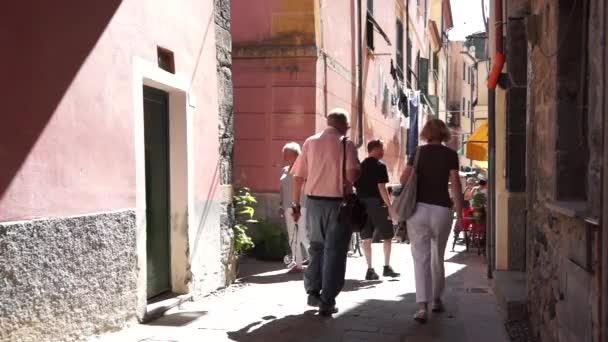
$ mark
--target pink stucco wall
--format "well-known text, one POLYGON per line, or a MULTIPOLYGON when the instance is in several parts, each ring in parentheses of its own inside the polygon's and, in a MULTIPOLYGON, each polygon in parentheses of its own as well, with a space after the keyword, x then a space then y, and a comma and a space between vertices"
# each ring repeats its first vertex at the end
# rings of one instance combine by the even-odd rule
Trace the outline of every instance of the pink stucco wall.
POLYGON ((7 41, 16 53, 2 54, 2 65, 10 65, 8 77, 16 83, 4 82, 1 87, 6 115, 0 129, 0 222, 40 217, 54 217, 135 207, 134 107, 133 90, 133 57, 138 56, 155 64, 157 45, 174 51, 177 72, 187 74, 192 80, 192 92, 199 104, 194 111, 195 198, 207 198, 214 183, 213 167, 218 161, 216 64, 212 2, 181 0, 169 2, 159 0, 86 2, 69 0, 58 6, 54 3, 40 2, 33 6, 24 2, 14 4, 15 15, 6 17, 1 25, 9 29, 0 31, 2 41, 7 41))
MULTIPOLYGON (((391 58, 395 62, 396 44, 396 22, 398 15, 395 8, 395 1, 375 1, 373 12, 375 18, 389 38, 391 45, 389 46, 378 32, 373 33, 375 49, 373 53, 366 48, 366 32, 363 28, 363 59, 364 109, 363 122, 364 142, 359 152, 360 158, 366 158, 366 142, 373 138, 379 138, 384 141, 386 150, 385 159, 389 172, 390 182, 397 182, 399 174, 404 166, 405 135, 400 126, 399 115, 382 113, 382 98, 379 84, 386 84, 392 88, 393 80, 389 73, 391 58)), ((351 111, 352 124, 351 138, 355 138, 357 129, 356 102, 355 26, 352 20, 355 12, 351 2, 325 2, 321 9, 322 35, 322 49, 341 66, 325 68, 325 60, 319 59, 317 85, 320 90, 327 88, 326 92, 322 90, 320 96, 327 96, 327 110, 337 106, 343 107, 351 111), (353 15, 343 15, 349 12, 353 15), (327 78, 327 85, 323 86, 327 78), (328 71, 325 77, 324 70, 328 71)), ((317 106, 319 115, 325 112, 325 100, 321 97, 317 106)))
POLYGON ((315 82, 315 58, 288 58, 284 59, 234 59, 233 66, 235 129, 235 185, 246 186, 262 192, 271 192, 278 191, 278 180, 283 163, 281 150, 284 144, 291 141, 301 143, 315 131, 315 82))
POLYGON ((281 7, 287 2, 283 0, 266 0, 262 1, 240 0, 233 0, 231 4, 233 23, 231 27, 231 33, 234 42, 241 42, 257 43, 270 40, 273 35, 273 16, 281 12, 281 7))

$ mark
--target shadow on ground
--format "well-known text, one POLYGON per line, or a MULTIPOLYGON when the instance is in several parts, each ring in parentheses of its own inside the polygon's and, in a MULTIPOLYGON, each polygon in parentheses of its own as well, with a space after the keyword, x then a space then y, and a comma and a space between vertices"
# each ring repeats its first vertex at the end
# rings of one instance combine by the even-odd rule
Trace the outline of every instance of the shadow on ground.
POLYGON ((342 290, 342 292, 347 292, 361 290, 374 288, 379 284, 380 284, 384 281, 380 280, 369 280, 371 281, 366 280, 350 279, 346 279, 345 284, 342 290))
POLYGON ((152 326, 163 326, 178 327, 185 326, 189 324, 203 316, 207 314, 207 311, 193 311, 189 312, 180 312, 172 314, 166 315, 158 319, 146 324, 152 326))
MULTIPOLYGON (((237 331, 228 332, 228 336, 231 340, 241 342, 272 341, 313 341, 317 342, 334 341, 400 341, 420 334, 422 329, 427 334, 434 334, 438 336, 444 334, 454 335, 454 331, 446 332, 446 328, 442 321, 449 320, 452 315, 445 313, 444 318, 431 321, 425 326, 421 326, 411 320, 410 315, 415 308, 415 296, 412 292, 404 295, 397 301, 375 300, 367 300, 356 307, 345 312, 336 314, 334 318, 320 317, 315 310, 310 310, 298 315, 290 315, 276 320, 260 320, 248 325, 237 331)), ((464 335, 463 331, 456 335, 464 335)), ((465 341, 456 339, 453 341, 465 341)))
POLYGON ((273 284, 292 281, 302 281, 302 273, 288 273, 286 269, 283 273, 275 273, 267 275, 255 275, 249 276, 239 279, 239 282, 245 283, 258 284, 273 284))
MULTIPOLYGON (((300 314, 289 315, 278 318, 271 316, 263 317, 237 330, 227 332, 228 338, 233 341, 242 342, 271 341, 311 341, 316 342, 337 341, 428 341, 472 342, 479 341, 504 341, 504 327, 496 314, 488 315, 489 310, 495 310, 495 303, 483 279, 471 281, 471 279, 483 277, 484 260, 475 253, 460 253, 450 258, 447 262, 462 264, 461 268, 449 275, 446 279, 447 288, 443 298, 446 305, 446 312, 439 314, 430 314, 428 324, 420 325, 411 318, 416 308, 415 293, 406 293, 398 296, 393 300, 368 299, 361 302, 346 304, 346 309, 329 318, 319 316, 315 310, 308 310, 300 314)), ((366 281, 347 279, 343 292, 355 291, 376 286, 383 281, 366 281)))
POLYGON ((282 270, 286 270, 285 265, 281 262, 266 262, 258 260, 252 257, 245 257, 240 263, 238 277, 240 279, 246 278, 252 276, 256 276, 265 273, 277 271, 282 270))

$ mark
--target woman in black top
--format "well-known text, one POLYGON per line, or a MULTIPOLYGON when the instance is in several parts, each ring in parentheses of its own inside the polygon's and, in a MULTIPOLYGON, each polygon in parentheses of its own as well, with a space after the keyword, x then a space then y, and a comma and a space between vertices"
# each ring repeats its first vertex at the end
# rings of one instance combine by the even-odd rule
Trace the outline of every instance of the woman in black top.
MULTIPOLYGON (((443 121, 434 118, 426 123, 421 133, 421 139, 428 143, 418 148, 416 152, 420 154, 416 168, 417 176, 417 200, 416 209, 412 217, 407 220, 408 234, 411 241, 411 247, 415 270, 416 298, 418 309, 414 316, 417 321, 423 323, 427 321, 427 305, 432 299, 432 311, 441 313, 444 309, 441 299, 445 284, 444 263, 444 254, 453 221, 452 202, 449 195, 448 186, 455 195, 461 193, 461 184, 458 172, 459 164, 457 153, 443 144, 449 140, 451 136, 450 131, 443 121)), ((410 158, 406 168, 401 176, 401 184, 405 185, 414 170, 415 155, 410 158)), ((458 216, 456 226, 461 226, 462 210, 462 196, 454 196, 454 209, 458 216)))

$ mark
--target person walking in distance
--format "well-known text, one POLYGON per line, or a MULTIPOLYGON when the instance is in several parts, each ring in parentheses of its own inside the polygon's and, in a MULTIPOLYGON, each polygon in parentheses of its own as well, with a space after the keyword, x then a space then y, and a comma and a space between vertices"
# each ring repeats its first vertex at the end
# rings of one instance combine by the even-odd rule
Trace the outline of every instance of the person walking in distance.
POLYGON ((370 140, 367 146, 368 156, 361 164, 361 175, 355 184, 357 194, 365 207, 368 217, 367 221, 360 233, 362 241, 362 245, 368 268, 365 277, 366 280, 376 280, 380 278, 372 266, 372 239, 382 240, 384 248, 384 260, 383 277, 397 277, 401 274, 395 272, 390 265, 390 261, 392 242, 394 235, 392 220, 397 217, 392 207, 390 199, 386 186, 389 180, 386 166, 382 160, 384 156, 384 144, 380 139, 370 140))
POLYGON ((300 203, 301 216, 298 222, 293 220, 291 204, 293 188, 293 177, 291 170, 293 164, 301 152, 300 144, 294 142, 289 142, 283 148, 283 160, 288 165, 283 168, 280 180, 280 197, 281 199, 279 211, 281 216, 285 218, 291 252, 291 259, 290 272, 297 273, 302 271, 303 262, 307 257, 307 250, 309 246, 308 239, 308 234, 306 224, 306 199, 302 196, 300 203))
MULTIPOLYGON (((427 304, 432 301, 432 312, 441 312, 445 309, 441 300, 445 284, 444 263, 444 255, 452 224, 453 215, 452 210, 452 202, 447 188, 451 187, 452 194, 461 194, 461 184, 459 176, 459 163, 457 153, 442 143, 449 141, 451 136, 450 132, 444 122, 438 119, 432 119, 426 123, 420 135, 427 144, 418 148, 408 162, 408 165, 401 175, 401 184, 405 185, 414 171, 417 175, 417 194, 415 212, 407 221, 408 234, 411 241, 411 248, 414 264, 417 310, 413 319, 424 324, 427 320, 427 304)), ((460 227, 462 218, 462 196, 454 196, 454 209, 457 215, 456 227, 460 227)))
POLYGON ((355 146, 351 141, 346 141, 344 154, 341 139, 345 136, 349 128, 348 113, 342 109, 333 109, 327 117, 327 128, 321 132, 308 138, 303 145, 301 153, 292 167, 294 182, 292 205, 293 218, 296 222, 301 214, 300 196, 303 190, 307 198, 307 223, 310 233, 309 264, 304 274, 304 284, 310 306, 319 306, 319 315, 330 316, 337 311, 335 299, 344 286, 348 246, 352 232, 350 227, 340 224, 338 219, 340 205, 343 197, 344 183, 352 192, 352 185, 359 177, 360 169, 355 146), (342 175, 342 162, 345 154, 346 180, 342 175))

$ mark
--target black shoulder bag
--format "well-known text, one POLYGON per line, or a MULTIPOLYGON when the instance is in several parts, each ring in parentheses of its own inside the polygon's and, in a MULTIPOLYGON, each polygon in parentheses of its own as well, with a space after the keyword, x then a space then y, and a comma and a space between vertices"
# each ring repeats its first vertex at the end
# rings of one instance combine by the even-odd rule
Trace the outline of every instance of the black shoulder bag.
POLYGON ((343 156, 342 167, 343 195, 343 199, 340 205, 339 214, 339 224, 347 226, 354 232, 360 232, 367 220, 367 215, 364 207, 357 195, 349 192, 348 190, 348 182, 346 176, 346 145, 347 139, 345 136, 342 140, 342 153, 343 156))

